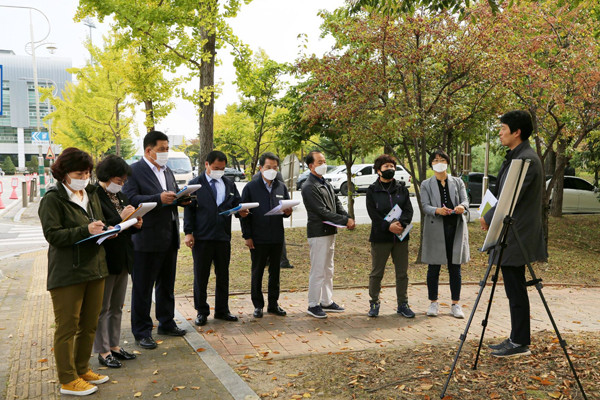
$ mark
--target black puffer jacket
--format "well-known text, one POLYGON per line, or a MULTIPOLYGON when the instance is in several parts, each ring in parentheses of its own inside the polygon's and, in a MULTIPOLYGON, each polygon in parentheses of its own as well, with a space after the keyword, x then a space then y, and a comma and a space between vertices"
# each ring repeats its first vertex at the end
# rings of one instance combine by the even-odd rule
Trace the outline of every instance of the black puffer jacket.
MULTIPOLYGON (((408 190, 403 183, 393 180, 389 188, 386 191, 379 179, 368 187, 366 198, 366 204, 368 213, 372 221, 371 227, 370 242, 392 242, 398 240, 395 234, 389 231, 390 222, 386 221, 384 218, 396 204, 401 208, 402 212, 399 221, 404 228, 411 222, 413 215, 413 210, 408 190)), ((409 235, 403 240, 409 240, 409 235)))

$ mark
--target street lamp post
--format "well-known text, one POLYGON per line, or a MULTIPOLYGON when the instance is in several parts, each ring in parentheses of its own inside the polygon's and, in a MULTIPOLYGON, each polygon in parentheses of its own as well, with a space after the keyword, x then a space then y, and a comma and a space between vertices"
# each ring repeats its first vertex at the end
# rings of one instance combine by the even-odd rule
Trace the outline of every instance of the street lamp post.
MULTIPOLYGON (((31 41, 30 41, 32 60, 35 99, 36 113, 36 122, 37 132, 41 131, 40 115, 39 94, 38 86, 37 67, 35 52, 36 44, 41 45, 49 37, 51 30, 51 25, 47 16, 40 10, 34 7, 5 5, 0 5, 0 7, 19 9, 25 9, 29 10, 30 30, 31 41), (48 24, 48 31, 45 37, 39 41, 35 41, 33 25, 32 11, 37 11, 45 18, 48 24)), ((45 193, 45 185, 44 162, 42 145, 38 145, 38 170, 40 194, 41 198, 45 193)))

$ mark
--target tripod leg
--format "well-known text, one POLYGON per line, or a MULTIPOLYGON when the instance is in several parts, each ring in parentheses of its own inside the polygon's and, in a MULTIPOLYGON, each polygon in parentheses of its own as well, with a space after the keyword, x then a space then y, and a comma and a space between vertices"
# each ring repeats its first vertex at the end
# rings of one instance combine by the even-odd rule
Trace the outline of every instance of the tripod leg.
POLYGON ((493 263, 493 257, 490 257, 489 265, 488 266, 483 279, 480 283, 480 288, 464 331, 460 336, 460 343, 457 351, 455 355, 451 369, 449 373, 441 394, 439 398, 444 398, 447 389, 454 371, 461 351, 463 346, 479 302, 486 284, 488 278, 490 274, 493 263))
POLYGON ((497 265, 492 280, 493 284, 491 289, 489 301, 484 319, 482 321, 482 331, 476 355, 472 369, 476 371, 480 353, 484 338, 485 333, 492 304, 495 291, 497 284, 498 277, 499 275, 500 265, 497 265))
MULTIPOLYGON (((543 294, 542 289, 543 288, 542 279, 537 278, 533 269, 530 263, 526 263, 532 279, 533 280, 527 283, 528 285, 535 285, 550 320, 569 365, 575 379, 584 399, 587 400, 587 397, 581 382, 578 376, 567 350, 567 343, 562 337, 550 310, 547 302, 543 294)), ((527 260, 527 254, 515 228, 513 230, 516 240, 525 259, 527 260)))

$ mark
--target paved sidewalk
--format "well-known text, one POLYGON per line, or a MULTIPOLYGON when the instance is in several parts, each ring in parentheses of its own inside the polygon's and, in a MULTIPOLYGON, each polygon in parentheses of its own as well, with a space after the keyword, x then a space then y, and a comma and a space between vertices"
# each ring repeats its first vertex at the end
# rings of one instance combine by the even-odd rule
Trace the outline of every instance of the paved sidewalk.
MULTIPOLYGON (((439 317, 426 317, 425 312, 429 304, 425 285, 411 285, 409 289, 410 305, 417 315, 415 319, 407 319, 396 314, 395 288, 387 288, 383 290, 380 316, 376 318, 367 317, 369 295, 367 289, 333 290, 336 303, 345 305, 346 313, 331 314, 325 319, 316 319, 306 314, 306 292, 282 293, 279 304, 289 313, 285 318, 266 314, 261 320, 252 317, 253 307, 249 295, 233 296, 230 300, 230 310, 241 318, 239 323, 229 323, 212 319, 199 331, 210 345, 228 362, 233 365, 250 358, 267 359, 313 354, 381 348, 409 347, 416 344, 448 342, 458 344, 460 335, 464 330, 478 291, 479 285, 464 285, 461 302, 466 318, 461 320, 453 318, 450 314, 449 289, 447 285, 441 285, 440 313, 439 317)), ((600 320, 597 314, 597 306, 600 302, 600 288, 550 287, 542 290, 561 333, 600 330, 600 320)), ((498 285, 486 334, 487 339, 507 336, 510 325, 508 306, 503 286, 498 285)), ((532 331, 553 330, 537 290, 530 288, 529 292, 532 311, 532 331)), ((487 307, 490 290, 489 285, 485 290, 469 331, 468 339, 479 338, 482 330, 481 323, 487 307)), ((187 318, 195 317, 192 297, 177 297, 176 307, 187 318)), ((210 298, 209 303, 214 305, 214 299, 210 298)))
MULTIPOLYGON (((51 300, 46 288, 46 251, 40 251, 3 260, 11 269, 5 269, 5 277, 0 280, 0 351, 5 355, 0 361, 0 397, 8 400, 21 399, 55 399, 60 397, 53 354, 53 314, 51 300)), ((210 348, 185 320, 179 322, 190 330, 186 338, 155 336, 156 341, 161 341, 156 350, 143 350, 136 347, 130 330, 129 309, 126 305, 122 328, 122 343, 127 350, 138 352, 138 359, 124 363, 121 369, 109 369, 99 366, 95 353, 91 359, 91 365, 94 370, 110 376, 110 381, 99 386, 99 391, 93 398, 116 399, 136 397, 137 392, 143 398, 188 399, 192 398, 213 399, 248 399, 257 397, 229 367, 212 372, 220 359, 214 360, 210 369, 201 358, 206 353, 210 358, 210 348), (199 347, 203 345, 209 350, 199 353, 187 343, 186 339, 199 347), (233 387, 235 396, 229 394, 233 387)), ((128 298, 126 304, 131 304, 128 298)))

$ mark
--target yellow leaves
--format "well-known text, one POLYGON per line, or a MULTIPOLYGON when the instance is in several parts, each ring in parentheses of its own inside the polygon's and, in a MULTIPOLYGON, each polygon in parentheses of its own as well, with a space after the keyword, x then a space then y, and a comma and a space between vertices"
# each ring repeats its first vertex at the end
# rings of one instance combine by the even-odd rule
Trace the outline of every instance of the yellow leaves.
POLYGON ((562 395, 561 392, 555 391, 556 392, 551 392, 547 394, 552 398, 556 399, 560 399, 562 395))
POLYGON ((142 392, 136 392, 134 395, 134 397, 138 398, 142 396, 142 392))
POLYGON ((159 392, 155 394, 152 396, 156 398, 161 396, 162 394, 162 392, 159 392))

